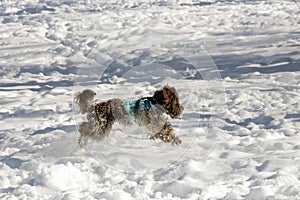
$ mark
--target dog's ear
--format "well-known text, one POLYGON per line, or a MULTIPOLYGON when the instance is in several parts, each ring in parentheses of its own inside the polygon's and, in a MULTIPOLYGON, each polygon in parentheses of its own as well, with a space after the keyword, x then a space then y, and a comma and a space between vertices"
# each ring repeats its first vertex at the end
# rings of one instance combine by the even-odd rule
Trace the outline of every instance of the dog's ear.
POLYGON ((81 92, 76 93, 74 99, 77 104, 79 107, 81 113, 84 114, 87 112, 88 112, 89 107, 91 106, 91 102, 93 101, 94 97, 96 94, 93 90, 87 89, 81 92))
POLYGON ((179 98, 178 94, 175 88, 168 85, 165 85, 162 89, 155 92, 153 98, 154 96, 154 98, 158 104, 162 105, 168 115, 169 115, 173 118, 179 118, 183 110, 183 107, 180 105, 179 98))
POLYGON ((153 98, 155 99, 156 103, 161 104, 159 105, 163 105, 164 101, 163 92, 163 90, 158 90, 154 92, 153 98))
POLYGON ((176 90, 174 90, 176 89, 167 85, 166 85, 160 90, 155 91, 154 96, 153 96, 157 103, 161 105, 166 104, 164 103, 169 103, 172 95, 171 93, 175 93, 177 94, 176 90))

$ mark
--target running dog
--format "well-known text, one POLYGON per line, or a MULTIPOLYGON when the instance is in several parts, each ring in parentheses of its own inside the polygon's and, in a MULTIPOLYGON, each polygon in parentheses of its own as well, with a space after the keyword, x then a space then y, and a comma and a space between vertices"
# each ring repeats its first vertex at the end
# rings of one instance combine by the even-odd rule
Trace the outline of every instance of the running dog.
POLYGON ((146 128, 150 134, 150 139, 159 139, 166 143, 176 144, 177 145, 181 143, 181 141, 175 134, 170 122, 168 122, 166 114, 168 115, 173 119, 179 119, 184 109, 179 102, 179 96, 175 88, 166 85, 160 90, 155 91, 153 97, 146 97, 131 101, 123 101, 119 98, 111 99, 107 101, 94 104, 93 100, 96 94, 95 92, 89 89, 84 90, 81 92, 76 93, 74 98, 75 102, 78 106, 81 113, 86 115, 86 121, 80 123, 79 128, 79 132, 80 134, 78 142, 80 147, 84 147, 87 143, 88 139, 101 140, 107 136, 108 136, 112 129, 113 124, 117 122, 123 125, 128 126, 134 123, 142 127, 146 127, 146 128))

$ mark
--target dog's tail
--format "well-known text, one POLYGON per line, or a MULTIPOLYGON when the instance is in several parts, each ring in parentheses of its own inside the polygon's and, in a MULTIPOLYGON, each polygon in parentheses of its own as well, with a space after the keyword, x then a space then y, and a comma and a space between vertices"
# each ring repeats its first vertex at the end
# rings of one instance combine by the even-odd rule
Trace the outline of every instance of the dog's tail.
POLYGON ((74 99, 78 106, 79 106, 80 110, 81 113, 84 114, 88 112, 89 108, 91 105, 95 95, 97 94, 92 90, 88 89, 87 89, 80 92, 76 93, 74 99))

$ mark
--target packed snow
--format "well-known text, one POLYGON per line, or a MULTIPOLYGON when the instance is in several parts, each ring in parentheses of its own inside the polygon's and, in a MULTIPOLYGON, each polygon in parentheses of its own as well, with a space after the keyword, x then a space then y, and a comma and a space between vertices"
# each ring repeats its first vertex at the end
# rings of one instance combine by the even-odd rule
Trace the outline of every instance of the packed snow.
POLYGON ((28 0, 22 1, 0 1, 0 76, 0 199, 178 199, 290 199, 300 199, 300 3, 296 1, 222 0, 169 0, 163 1, 145 0, 115 1, 78 0, 28 0), (97 92, 96 101, 106 100, 110 98, 134 99, 150 95, 165 84, 176 87, 185 110, 180 120, 171 120, 176 133, 183 142, 178 146, 150 140, 146 132, 136 126, 124 127, 117 124, 110 135, 101 142, 90 141, 85 149, 78 146, 77 124, 84 118, 73 103, 74 92, 89 88, 97 92))

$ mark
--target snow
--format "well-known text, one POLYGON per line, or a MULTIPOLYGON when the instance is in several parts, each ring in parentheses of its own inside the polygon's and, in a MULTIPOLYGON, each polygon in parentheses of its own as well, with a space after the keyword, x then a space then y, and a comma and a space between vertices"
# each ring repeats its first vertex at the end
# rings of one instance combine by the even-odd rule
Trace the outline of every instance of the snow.
POLYGON ((83 1, 65 0, 61 1, 35 0, 17 1, 0 1, 0 165, 0 199, 214 199, 300 199, 300 51, 300 9, 296 1, 216 0, 169 0, 163 1, 145 0, 83 1), (116 125, 109 137, 100 143, 91 141, 85 149, 80 149, 77 143, 78 135, 76 127, 83 118, 72 104, 73 92, 88 88, 97 91, 97 101, 117 97, 125 99, 134 99, 150 95, 164 84, 173 85, 178 91, 185 109, 181 119, 171 121, 177 134, 183 142, 180 146, 165 145, 158 141, 150 141, 148 135, 137 127, 123 127, 116 125))

